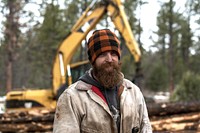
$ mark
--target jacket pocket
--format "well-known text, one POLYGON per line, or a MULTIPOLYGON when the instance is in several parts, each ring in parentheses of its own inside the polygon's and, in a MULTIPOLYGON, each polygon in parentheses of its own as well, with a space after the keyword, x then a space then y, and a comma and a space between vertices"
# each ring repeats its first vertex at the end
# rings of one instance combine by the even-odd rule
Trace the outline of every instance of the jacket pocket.
POLYGON ((81 133, 104 133, 98 130, 87 127, 83 126, 82 128, 81 126, 81 133))

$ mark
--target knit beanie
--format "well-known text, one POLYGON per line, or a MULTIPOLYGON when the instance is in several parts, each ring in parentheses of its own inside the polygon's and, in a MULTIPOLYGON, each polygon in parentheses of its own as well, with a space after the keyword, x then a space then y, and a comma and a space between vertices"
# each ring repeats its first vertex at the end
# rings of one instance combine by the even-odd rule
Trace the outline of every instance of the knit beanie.
POLYGON ((118 53, 119 60, 121 55, 120 47, 120 43, 116 35, 108 29, 104 29, 102 30, 98 30, 94 31, 92 35, 89 39, 87 44, 88 48, 88 58, 92 64, 93 64, 98 56, 102 53, 108 51, 116 51, 117 55, 118 53))

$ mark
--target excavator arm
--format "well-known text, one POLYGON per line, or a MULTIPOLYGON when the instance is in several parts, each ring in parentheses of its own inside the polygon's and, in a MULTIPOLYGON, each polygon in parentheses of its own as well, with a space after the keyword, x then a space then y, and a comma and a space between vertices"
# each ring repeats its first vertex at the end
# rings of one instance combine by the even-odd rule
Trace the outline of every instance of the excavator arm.
POLYGON ((126 45, 135 59, 135 62, 139 62, 141 54, 138 45, 135 40, 129 24, 124 11, 122 3, 118 0, 104 0, 100 2, 99 1, 97 6, 93 6, 96 4, 96 1, 93 1, 73 27, 70 34, 67 37, 60 45, 57 51, 57 52, 53 66, 52 74, 53 76, 52 85, 53 83, 53 92, 55 96, 57 93, 58 88, 62 85, 66 83, 66 75, 68 75, 69 79, 68 84, 71 84, 70 73, 67 73, 67 69, 68 71, 72 65, 73 64, 70 64, 72 58, 77 49, 81 44, 82 40, 84 40, 89 32, 93 29, 95 28, 95 27, 102 18, 106 14, 111 17, 111 19, 116 27, 123 37, 125 39, 126 45))
POLYGON ((127 46, 130 52, 133 56, 135 60, 135 62, 139 62, 140 61, 141 53, 137 43, 134 37, 132 32, 127 18, 125 12, 123 8, 124 8, 120 0, 115 0, 115 2, 114 4, 110 4, 107 9, 110 15, 111 19, 115 25, 115 26, 121 34, 125 40, 127 46))

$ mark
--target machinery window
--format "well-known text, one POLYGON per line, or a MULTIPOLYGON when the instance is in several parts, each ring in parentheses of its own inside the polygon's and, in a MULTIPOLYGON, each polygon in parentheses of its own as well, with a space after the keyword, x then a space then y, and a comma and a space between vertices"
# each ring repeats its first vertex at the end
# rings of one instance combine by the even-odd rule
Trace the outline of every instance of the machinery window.
POLYGON ((26 107, 27 108, 31 106, 32 107, 45 107, 39 103, 35 101, 29 100, 9 100, 7 101, 6 102, 6 108, 22 108, 26 107))

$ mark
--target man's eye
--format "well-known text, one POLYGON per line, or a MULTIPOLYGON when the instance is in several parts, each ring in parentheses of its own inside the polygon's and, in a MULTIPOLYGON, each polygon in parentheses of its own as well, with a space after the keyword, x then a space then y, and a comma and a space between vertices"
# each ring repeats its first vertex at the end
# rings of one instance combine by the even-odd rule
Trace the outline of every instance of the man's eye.
POLYGON ((102 57, 106 55, 106 53, 102 53, 98 56, 102 57))
POLYGON ((112 52, 111 55, 113 56, 117 56, 117 53, 116 52, 112 52))

